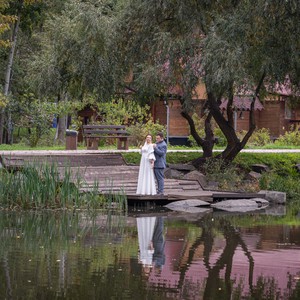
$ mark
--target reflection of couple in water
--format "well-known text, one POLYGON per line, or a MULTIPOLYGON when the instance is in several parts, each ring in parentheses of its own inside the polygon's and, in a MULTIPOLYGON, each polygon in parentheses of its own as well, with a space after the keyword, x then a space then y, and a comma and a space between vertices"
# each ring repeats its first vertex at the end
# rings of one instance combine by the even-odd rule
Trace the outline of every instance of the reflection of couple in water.
POLYGON ((161 217, 142 217, 137 219, 138 235, 140 255, 139 258, 141 263, 145 266, 154 266, 160 269, 164 265, 165 261, 165 256, 164 252, 165 242, 163 234, 164 227, 163 218, 161 217))

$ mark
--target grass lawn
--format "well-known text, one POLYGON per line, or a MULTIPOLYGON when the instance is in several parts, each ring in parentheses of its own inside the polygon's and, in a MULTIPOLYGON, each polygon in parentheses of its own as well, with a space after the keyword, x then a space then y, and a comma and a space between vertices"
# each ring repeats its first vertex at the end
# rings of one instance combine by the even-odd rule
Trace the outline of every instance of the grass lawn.
MULTIPOLYGON (((61 145, 45 146, 30 147, 29 145, 21 144, 12 144, 14 145, 1 144, 0 146, 0 150, 4 151, 31 150, 65 150, 65 145, 61 145)), ((283 146, 277 145, 272 143, 262 147, 245 147, 245 149, 296 149, 300 149, 300 146, 283 146)), ((199 147, 176 146, 173 146, 169 145, 167 150, 197 150, 201 151, 203 150, 199 147)), ((99 150, 116 150, 116 146, 114 145, 108 145, 104 146, 99 146, 99 150)), ((86 146, 84 146, 81 142, 77 147, 78 150, 86 150, 86 146)), ((224 149, 224 147, 216 146, 215 145, 214 150, 220 151, 224 149)), ((129 147, 129 149, 137 149, 137 147, 129 147)))

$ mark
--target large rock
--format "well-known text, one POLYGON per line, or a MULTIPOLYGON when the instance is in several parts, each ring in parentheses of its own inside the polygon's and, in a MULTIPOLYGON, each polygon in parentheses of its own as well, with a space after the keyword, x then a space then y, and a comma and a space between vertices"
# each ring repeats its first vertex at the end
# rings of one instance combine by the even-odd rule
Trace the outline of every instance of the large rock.
POLYGON ((295 167, 296 170, 299 174, 300 172, 300 164, 296 164, 295 167))
POLYGON ((165 178, 170 179, 182 179, 184 175, 185 174, 175 169, 167 168, 164 173, 165 178))
POLYGON ((286 215, 286 206, 284 205, 271 205, 267 207, 265 211, 265 214, 268 215, 278 216, 282 216, 286 215))
POLYGON ((207 183, 206 190, 218 190, 219 188, 219 182, 215 181, 210 181, 207 183))
POLYGON ((201 186, 202 188, 207 186, 207 180, 205 176, 205 175, 198 171, 195 170, 188 173, 183 176, 183 179, 190 180, 197 180, 201 186))
POLYGON ((195 167, 193 165, 189 164, 170 164, 168 165, 170 169, 175 169, 179 171, 185 172, 189 172, 195 170, 195 167))
POLYGON ((259 180, 262 176, 262 174, 257 172, 251 171, 250 173, 249 171, 248 178, 252 180, 254 180, 252 179, 259 180))
POLYGON ((260 192, 259 190, 259 194, 265 194, 265 199, 269 201, 270 203, 279 204, 285 204, 286 202, 286 193, 282 192, 274 191, 265 190, 261 190, 260 192))
POLYGON ((211 208, 212 207, 223 210, 235 212, 245 212, 252 211, 264 208, 268 206, 269 202, 264 199, 260 198, 255 198, 251 199, 235 199, 222 201, 217 203, 211 204, 211 208))
POLYGON ((259 173, 261 173, 269 171, 269 167, 267 165, 263 164, 254 164, 251 166, 252 170, 253 171, 259 173))
POLYGON ((164 206, 171 210, 176 211, 191 213, 206 213, 211 211, 211 208, 207 207, 208 206, 211 204, 202 200, 196 199, 187 199, 185 200, 175 201, 170 203, 164 206), (203 208, 202 206, 207 206, 205 207, 207 208, 203 208))
POLYGON ((205 206, 210 206, 210 203, 199 199, 188 199, 184 200, 174 201, 164 206, 168 208, 173 207, 186 206, 190 207, 205 206))
POLYGON ((175 211, 188 213, 195 214, 205 214, 210 212, 213 210, 210 208, 194 207, 183 207, 177 206, 179 207, 173 207, 169 208, 170 210, 175 211))

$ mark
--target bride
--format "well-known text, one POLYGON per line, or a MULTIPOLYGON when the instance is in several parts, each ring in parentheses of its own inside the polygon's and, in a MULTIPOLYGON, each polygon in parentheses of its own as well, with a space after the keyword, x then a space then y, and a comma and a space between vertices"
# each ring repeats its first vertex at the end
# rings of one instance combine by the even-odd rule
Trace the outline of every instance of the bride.
POLYGON ((144 144, 141 149, 141 156, 142 154, 140 165, 139 172, 137 189, 136 194, 147 195, 156 195, 156 190, 154 173, 153 168, 155 159, 153 146, 152 143, 152 138, 150 134, 146 135, 146 140, 144 144))

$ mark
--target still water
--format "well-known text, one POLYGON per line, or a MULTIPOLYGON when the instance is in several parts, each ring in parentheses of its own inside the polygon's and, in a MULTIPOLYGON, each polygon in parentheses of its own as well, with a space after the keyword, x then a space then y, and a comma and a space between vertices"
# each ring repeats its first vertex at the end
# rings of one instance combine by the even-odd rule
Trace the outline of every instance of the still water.
POLYGON ((159 211, 145 212, 136 209, 124 215, 110 212, 53 212, 0 212, 0 299, 171 299, 300 299, 300 218, 296 211, 281 215, 261 213, 236 214, 213 211, 188 213, 184 212, 159 211))

